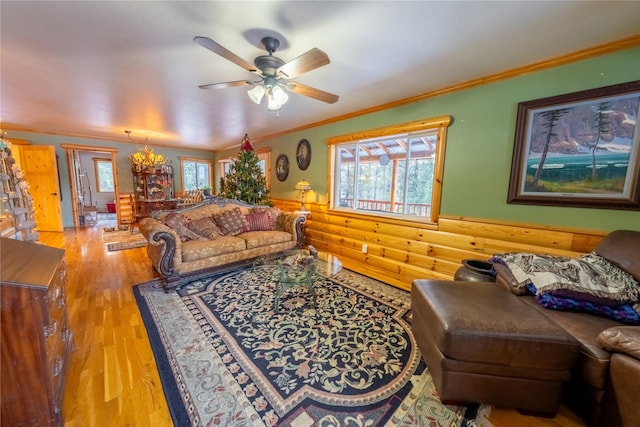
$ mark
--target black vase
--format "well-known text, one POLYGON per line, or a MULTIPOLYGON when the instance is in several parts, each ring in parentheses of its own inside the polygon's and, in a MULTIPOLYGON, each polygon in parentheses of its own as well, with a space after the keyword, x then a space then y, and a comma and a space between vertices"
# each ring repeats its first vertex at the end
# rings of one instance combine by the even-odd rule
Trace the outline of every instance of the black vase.
POLYGON ((462 261, 463 266, 456 271, 454 276, 454 280, 459 281, 493 282, 496 280, 495 276, 492 272, 492 264, 481 260, 466 259, 462 261))

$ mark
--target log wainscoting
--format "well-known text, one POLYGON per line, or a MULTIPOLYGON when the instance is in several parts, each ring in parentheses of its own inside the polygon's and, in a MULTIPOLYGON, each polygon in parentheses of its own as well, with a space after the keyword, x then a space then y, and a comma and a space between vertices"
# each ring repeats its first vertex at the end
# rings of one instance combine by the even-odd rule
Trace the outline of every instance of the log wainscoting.
MULTIPOLYGON (((337 254, 346 268, 410 291, 412 280, 419 278, 452 280, 463 259, 473 259, 486 260, 496 253, 513 252, 532 252, 575 257, 591 251, 607 233, 602 231, 569 229, 532 224, 520 224, 459 217, 441 216, 437 225, 391 218, 379 217, 329 210, 326 204, 307 203, 307 207, 311 212, 305 224, 305 242, 321 250, 337 254), (366 254, 362 251, 366 244, 366 254)), ((287 211, 293 211, 299 208, 298 202, 273 198, 275 206, 287 211)))

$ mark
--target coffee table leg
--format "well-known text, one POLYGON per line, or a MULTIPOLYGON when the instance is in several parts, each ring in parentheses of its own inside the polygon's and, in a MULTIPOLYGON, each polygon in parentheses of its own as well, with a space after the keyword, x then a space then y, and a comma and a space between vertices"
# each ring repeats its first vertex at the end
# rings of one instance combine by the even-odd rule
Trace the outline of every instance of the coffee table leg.
POLYGON ((309 284, 307 288, 309 293, 311 293, 312 299, 312 305, 314 309, 317 309, 317 302, 315 288, 315 283, 318 278, 318 277, 315 273, 311 273, 309 279, 309 284))
POLYGON ((287 290, 299 286, 306 288, 308 293, 311 295, 313 309, 317 309, 317 302, 315 288, 314 286, 315 282, 319 277, 314 273, 309 273, 304 283, 296 282, 290 282, 286 275, 286 271, 283 267, 280 271, 277 278, 275 278, 276 282, 275 292, 274 311, 275 313, 279 313, 279 307, 282 294, 287 290), (286 283, 286 285, 282 283, 286 283))
POLYGON ((312 296, 312 305, 314 309, 317 309, 317 305, 316 294, 314 284, 314 282, 311 282, 309 290, 312 296))
POLYGON ((276 295, 274 305, 274 311, 276 314, 279 313, 280 297, 280 291, 279 293, 276 289, 276 295))
POLYGON ((276 314, 279 313, 279 308, 282 292, 283 294, 283 288, 282 281, 280 275, 277 275, 279 276, 275 279, 276 281, 275 291, 274 311, 276 314))

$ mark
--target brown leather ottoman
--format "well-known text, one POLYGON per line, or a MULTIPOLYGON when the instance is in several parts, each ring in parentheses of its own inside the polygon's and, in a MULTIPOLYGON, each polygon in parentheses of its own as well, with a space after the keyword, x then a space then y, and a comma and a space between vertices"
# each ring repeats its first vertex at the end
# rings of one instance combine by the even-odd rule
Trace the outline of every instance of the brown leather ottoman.
POLYGON ((555 415, 560 405, 563 382, 567 381, 579 353, 579 345, 576 340, 535 309, 522 302, 514 295, 494 283, 458 281, 414 280, 412 292, 412 330, 442 401, 454 404, 473 402, 516 408, 542 415, 555 415))

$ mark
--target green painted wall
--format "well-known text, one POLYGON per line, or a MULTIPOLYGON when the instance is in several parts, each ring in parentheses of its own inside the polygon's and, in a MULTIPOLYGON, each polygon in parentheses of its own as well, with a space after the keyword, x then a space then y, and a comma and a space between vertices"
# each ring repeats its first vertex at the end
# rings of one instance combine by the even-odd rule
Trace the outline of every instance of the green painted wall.
MULTIPOLYGON (((327 201, 328 167, 327 137, 441 115, 452 115, 453 122, 449 129, 446 153, 441 214, 485 219, 607 231, 620 228, 640 230, 640 211, 519 205, 506 203, 514 138, 517 103, 640 79, 640 48, 633 48, 493 83, 455 92, 395 108, 291 134, 254 144, 255 148, 272 147, 272 171, 278 154, 284 153, 289 157, 290 173, 285 183, 272 178, 272 197, 290 199, 300 198, 293 188, 297 181, 304 178, 312 184, 314 190, 308 194, 307 201, 327 201), (302 138, 308 139, 312 147, 311 166, 305 171, 300 171, 295 162, 295 153, 298 141, 302 138)), ((278 120, 287 120, 285 106, 278 120)), ((217 154, 223 157, 233 155, 235 150, 217 154)))
MULTIPOLYGON (((125 193, 133 192, 133 176, 131 170, 131 164, 127 157, 138 151, 139 144, 124 142, 62 136, 28 132, 8 131, 7 135, 8 139, 20 139, 27 140, 34 145, 49 145, 54 146, 58 160, 58 167, 62 198, 63 227, 73 227, 73 218, 70 189, 70 181, 66 150, 61 148, 61 144, 69 144, 104 148, 117 149, 116 167, 117 167, 119 191, 125 193)), ((178 156, 183 156, 213 160, 214 152, 208 152, 192 150, 175 149, 155 146, 147 144, 153 148, 155 153, 163 155, 172 162, 174 169, 174 189, 177 193, 182 191, 182 185, 180 173, 178 156)))

